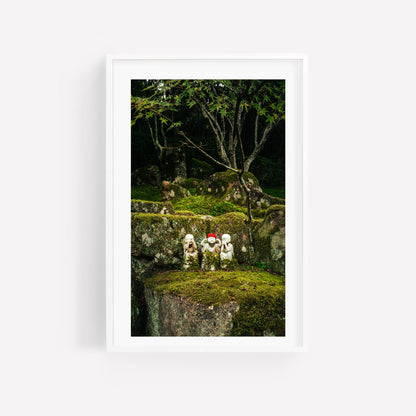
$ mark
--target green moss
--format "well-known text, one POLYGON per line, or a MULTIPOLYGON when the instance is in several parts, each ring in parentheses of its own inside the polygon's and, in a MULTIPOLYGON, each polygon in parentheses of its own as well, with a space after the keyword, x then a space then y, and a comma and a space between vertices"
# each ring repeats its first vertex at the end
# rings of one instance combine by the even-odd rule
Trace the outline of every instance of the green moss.
POLYGON ((240 270, 232 271, 220 271, 210 272, 196 271, 192 272, 178 271, 170 271, 155 275, 146 280, 146 286, 155 290, 160 293, 166 292, 188 298, 194 302, 212 305, 218 305, 232 301, 240 301, 244 299, 248 296, 252 296, 259 293, 269 293, 271 296, 278 297, 284 296, 285 288, 284 278, 274 274, 269 273, 260 269, 254 268, 254 271, 244 271, 240 270))
POLYGON ((236 259, 234 258, 231 260, 226 259, 220 260, 220 268, 223 270, 229 270, 227 271, 237 270, 238 266, 238 263, 236 259))
POLYGON ((181 267, 184 271, 189 272, 194 271, 198 271, 200 268, 198 257, 190 257, 185 268, 185 264, 186 263, 182 262, 181 267))
MULTIPOLYGON (((227 195, 232 191, 233 185, 241 187, 238 174, 230 170, 222 172, 217 172, 212 175, 207 179, 199 184, 196 189, 196 195, 214 195, 217 197, 222 197, 227 195)), ((252 187, 259 188, 259 183, 257 179, 251 172, 246 172, 243 174, 243 178, 247 184, 248 184, 252 187)), ((244 193, 242 189, 241 188, 241 192, 244 193)))
POLYGON ((162 201, 162 193, 160 189, 156 187, 149 184, 143 184, 143 185, 131 187, 131 199, 136 199, 146 201, 162 201))
POLYGON ((201 267, 203 271, 208 271, 218 270, 220 267, 220 257, 219 253, 207 251, 202 254, 202 257, 203 255, 201 267))
POLYGON ((199 215, 207 215, 216 216, 221 215, 228 212, 246 212, 246 208, 239 207, 233 204, 219 199, 212 196, 204 196, 201 195, 197 196, 193 196, 174 201, 173 204, 175 211, 191 211, 199 215))
POLYGON ((195 216, 195 213, 191 211, 183 210, 181 211, 175 211, 177 215, 190 216, 195 216))
POLYGON ((217 233, 226 233, 228 230, 228 234, 235 234, 245 232, 247 225, 246 226, 247 217, 244 213, 238 212, 231 212, 222 215, 213 219, 214 230, 217 233))
POLYGON ((266 210, 265 211, 265 217, 269 215, 271 213, 277 211, 283 211, 281 212, 285 213, 285 205, 280 205, 274 204, 276 205, 272 205, 266 210))
POLYGON ((240 308, 233 319, 233 327, 231 332, 231 336, 285 336, 285 301, 284 297, 276 297, 266 292, 262 291, 253 295, 247 295, 240 303, 240 308))
POLYGON ((146 281, 146 286, 153 289, 159 293, 170 293, 195 302, 214 306, 230 302, 237 302, 240 307, 233 319, 232 335, 240 336, 274 335, 281 336, 285 334, 285 282, 283 278, 260 269, 254 269, 254 271, 246 271, 238 270, 232 271, 198 272, 171 271, 153 276, 146 281))
POLYGON ((193 188, 195 189, 202 180, 197 178, 188 178, 181 182, 180 185, 181 186, 189 190, 193 188))

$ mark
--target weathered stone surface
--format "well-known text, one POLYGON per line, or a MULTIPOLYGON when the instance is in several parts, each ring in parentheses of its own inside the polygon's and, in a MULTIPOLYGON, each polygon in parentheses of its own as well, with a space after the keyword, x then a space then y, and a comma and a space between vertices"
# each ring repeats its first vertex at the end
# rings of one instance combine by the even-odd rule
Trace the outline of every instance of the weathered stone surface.
POLYGON ((148 317, 146 334, 156 336, 281 336, 285 335, 285 279, 281 277, 260 269, 253 270, 217 271, 209 272, 197 271, 197 272, 173 270, 153 275, 145 281, 145 295, 148 317))
POLYGON ((131 182, 132 186, 137 186, 143 184, 150 184, 158 188, 161 184, 161 174, 158 167, 154 165, 150 165, 152 166, 147 166, 139 168, 132 172, 131 177, 131 182))
POLYGON ((283 273, 285 272, 285 206, 281 205, 274 205, 267 210, 265 219, 263 220, 255 230, 253 234, 254 246, 254 253, 256 261, 262 263, 266 263, 267 267, 276 272, 283 273))
POLYGON ((184 188, 179 185, 167 181, 163 181, 162 186, 162 193, 163 197, 162 198, 164 201, 178 199, 187 197, 191 195, 188 189, 184 188))
POLYGON ((215 169, 208 163, 195 158, 192 158, 191 160, 189 172, 190 173, 190 177, 201 179, 206 179, 215 172, 215 169))
POLYGON ((169 201, 159 202, 146 201, 138 200, 131 200, 131 212, 149 213, 170 214, 174 214, 175 212, 172 205, 169 201))
POLYGON ((183 299, 178 296, 166 293, 161 294, 154 290, 146 287, 145 292, 148 314, 147 327, 146 334, 152 336, 225 336, 230 335, 232 328, 232 323, 233 317, 239 308, 237 302, 231 302, 216 306, 212 305, 199 304, 189 300, 183 299))
POLYGON ((166 266, 179 265, 183 259, 183 240, 186 234, 193 234, 197 243, 205 238, 207 221, 197 216, 166 215, 154 214, 132 213, 131 226, 131 250, 133 256, 153 260, 157 266, 166 266))
POLYGON ((147 307, 144 292, 144 279, 150 276, 154 271, 154 263, 148 260, 131 257, 131 332, 132 336, 144 336, 147 323, 147 307))
MULTIPOLYGON (((196 189, 196 195, 212 195, 218 198, 236 205, 245 206, 247 205, 247 196, 238 179, 238 176, 235 172, 229 171, 223 172, 216 172, 207 179, 199 184, 196 189)), ((254 209, 264 209, 274 204, 283 204, 286 202, 282 199, 273 197, 264 193, 261 188, 257 179, 252 173, 247 172, 243 174, 243 180, 250 189, 251 207, 254 209)))
MULTIPOLYGON (((131 245, 132 255, 138 258, 154 261, 156 266, 169 266, 180 265, 183 260, 183 240, 186 234, 193 234, 199 250, 201 253, 201 243, 208 233, 215 233, 220 239, 224 233, 230 234, 234 250, 234 255, 239 263, 245 263, 249 261, 249 234, 246 222, 247 218, 243 213, 228 213, 217 217, 205 216, 173 215, 167 215, 139 213, 132 213, 131 227, 131 245)), ((285 207, 280 205, 270 206, 266 213, 266 219, 253 221, 254 258, 256 262, 265 263, 271 270, 282 273, 285 266, 285 207)))
MULTIPOLYGON (((229 171, 216 172, 209 177, 205 180, 199 183, 196 189, 196 195, 212 195, 220 198, 225 196, 231 188, 234 185, 238 183, 238 176, 235 172, 228 170, 229 171)), ((246 172, 243 177, 247 184, 251 189, 261 189, 258 181, 252 173, 246 172)))
POLYGON ((193 234, 199 249, 201 249, 201 243, 208 233, 212 232, 220 236, 225 233, 230 234, 231 238, 234 243, 234 254, 239 263, 248 261, 248 251, 249 243, 247 226, 245 222, 246 216, 241 213, 227 213, 218 217, 204 216, 170 215, 132 213, 131 228, 131 248, 133 256, 154 260, 157 265, 162 266, 179 265, 183 259, 183 249, 182 242, 185 235, 189 233, 193 234))
POLYGON ((179 185, 187 189, 194 188, 196 188, 202 180, 197 178, 188 178, 178 183, 178 185, 179 185))
POLYGON ((248 228, 246 223, 247 219, 246 215, 242 213, 233 212, 212 218, 210 231, 216 234, 221 240, 223 234, 229 234, 233 243, 234 255, 239 263, 244 263, 249 261, 249 237, 248 228))
MULTIPOLYGON (((265 194, 262 190, 256 189, 252 189, 250 193, 251 203, 251 207, 254 209, 265 209, 272 205, 278 204, 282 205, 285 204, 285 200, 278 198, 265 194)), ((238 184, 234 184, 230 189, 226 196, 223 199, 234 204, 245 206, 247 205, 247 197, 241 186, 238 184)))

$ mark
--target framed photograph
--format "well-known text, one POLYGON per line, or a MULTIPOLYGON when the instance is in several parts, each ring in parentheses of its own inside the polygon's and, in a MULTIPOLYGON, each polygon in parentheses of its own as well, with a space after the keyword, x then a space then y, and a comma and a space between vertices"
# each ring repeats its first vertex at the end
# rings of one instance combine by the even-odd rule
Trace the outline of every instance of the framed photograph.
POLYGON ((107 346, 109 351, 203 351, 256 352, 302 351, 306 350, 306 280, 304 268, 303 222, 304 155, 307 127, 307 64, 305 55, 292 55, 171 57, 107 56, 106 222, 107 346))

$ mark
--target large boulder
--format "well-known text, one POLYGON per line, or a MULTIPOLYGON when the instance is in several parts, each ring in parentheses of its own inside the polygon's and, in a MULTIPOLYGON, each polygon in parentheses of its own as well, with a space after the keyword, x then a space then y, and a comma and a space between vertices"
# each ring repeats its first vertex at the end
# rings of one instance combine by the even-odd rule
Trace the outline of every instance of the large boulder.
POLYGON ((150 336, 227 336, 231 334, 232 326, 232 319, 238 309, 237 303, 231 302, 221 305, 216 306, 200 304, 190 301, 184 301, 178 296, 167 294, 160 294, 154 290, 146 288, 145 293, 148 314, 147 323, 146 334, 150 336))
POLYGON ((156 274, 145 281, 145 296, 147 307, 147 325, 146 334, 153 336, 285 336, 285 283, 284 278, 262 271, 237 271, 197 272, 172 271, 156 274))
POLYGON ((254 246, 254 255, 257 262, 265 264, 272 271, 285 274, 285 206, 281 205, 272 205, 266 212, 266 216, 262 222, 257 225, 253 234, 254 246))
MULTIPOLYGON (((231 242, 234 247, 234 254, 239 263, 246 263, 249 259, 249 236, 245 215, 241 213, 228 213, 217 217, 205 216, 175 215, 146 214, 142 213, 132 213, 131 224, 131 252, 134 257, 153 260, 157 266, 172 266, 179 265, 183 258, 183 240, 186 234, 193 234, 198 247, 199 253, 201 253, 201 243, 208 233, 215 233, 220 239, 224 233, 231 235, 231 242)), ((257 219, 257 223, 262 221, 257 219)))
MULTIPOLYGON (((237 184, 241 187, 238 178, 238 174, 230 170, 226 170, 228 171, 216 172, 208 178, 200 183, 198 185, 196 189, 196 195, 211 195, 220 198, 226 196, 232 187, 237 184)), ((249 172, 244 172, 243 177, 250 189, 257 189, 261 190, 260 186, 258 181, 253 174, 249 172)), ((242 194, 243 192, 242 188, 241 190, 242 194)))
MULTIPOLYGON (((239 180, 238 174, 229 170, 224 172, 217 172, 210 176, 209 178, 198 184, 195 194, 198 195, 210 195, 236 205, 245 206, 247 205, 247 195, 242 186, 239 180)), ((284 204, 284 200, 270 196, 263 192, 257 179, 251 172, 245 172, 243 175, 243 179, 250 190, 251 207, 254 209, 264 209, 274 204, 284 204)))
POLYGON ((163 181, 162 186, 162 198, 164 201, 171 200, 181 199, 186 197, 191 196, 189 190, 181 186, 168 181, 163 181))
POLYGON ((156 265, 162 267, 180 265, 183 258, 183 240, 186 234, 193 234, 197 242, 206 237, 206 231, 207 227, 206 220, 197 216, 167 215, 136 213, 132 213, 131 222, 131 251, 132 255, 138 258, 143 258, 153 260, 156 265))

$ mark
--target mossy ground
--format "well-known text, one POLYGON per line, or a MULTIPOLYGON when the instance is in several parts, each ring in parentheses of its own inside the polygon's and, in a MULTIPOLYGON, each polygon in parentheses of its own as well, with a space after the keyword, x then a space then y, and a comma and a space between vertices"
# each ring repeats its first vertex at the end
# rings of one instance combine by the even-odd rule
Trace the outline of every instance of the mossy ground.
POLYGON ((218 305, 230 302, 237 302, 240 308, 233 319, 233 327, 231 335, 236 336, 257 336, 268 335, 283 336, 285 332, 285 278, 254 267, 254 270, 241 270, 208 272, 196 271, 192 272, 176 271, 170 271, 158 274, 146 280, 146 286, 160 293, 170 293, 200 304, 213 305, 218 305))
MULTIPOLYGON (((239 206, 212 196, 199 195, 180 199, 173 202, 173 205, 176 212, 181 211, 190 211, 197 215, 205 215, 218 216, 226 213, 233 212, 247 213, 247 208, 245 207, 239 206)), ((256 218, 264 218, 265 214, 265 210, 256 209, 252 209, 252 215, 256 218)))

